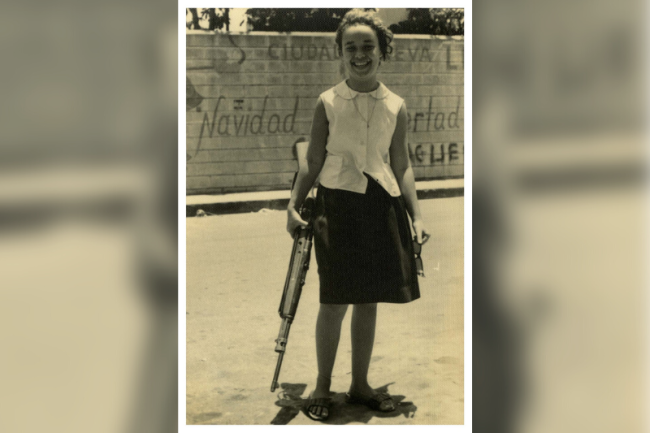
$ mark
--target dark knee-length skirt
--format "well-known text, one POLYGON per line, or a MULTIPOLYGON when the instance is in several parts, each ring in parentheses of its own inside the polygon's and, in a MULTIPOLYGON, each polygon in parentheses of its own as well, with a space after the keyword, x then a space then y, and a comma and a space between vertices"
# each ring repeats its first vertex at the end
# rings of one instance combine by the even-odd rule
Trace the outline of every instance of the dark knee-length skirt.
POLYGON ((322 185, 318 187, 314 225, 314 242, 320 282, 320 302, 325 304, 406 303, 418 299, 420 295, 410 227, 403 196, 393 197, 373 179, 366 175, 369 179, 366 194, 327 188, 322 185))

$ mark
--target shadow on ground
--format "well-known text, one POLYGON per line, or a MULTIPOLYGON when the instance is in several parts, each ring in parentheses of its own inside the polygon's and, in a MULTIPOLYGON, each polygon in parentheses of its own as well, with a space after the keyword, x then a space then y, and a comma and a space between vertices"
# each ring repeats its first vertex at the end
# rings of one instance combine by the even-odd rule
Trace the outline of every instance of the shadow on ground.
MULTIPOLYGON (((407 418, 413 418, 417 408, 412 402, 404 401, 405 396, 399 395, 391 395, 396 406, 396 410, 391 412, 381 412, 372 410, 363 405, 357 405, 347 404, 345 400, 345 393, 332 393, 332 404, 329 419, 321 423, 331 425, 342 425, 350 423, 368 423, 373 417, 382 418, 393 418, 403 416, 407 418)), ((307 401, 308 395, 303 397, 307 384, 300 384, 281 383, 282 391, 278 393, 278 400, 274 403, 281 408, 270 424, 275 425, 286 425, 299 415, 307 418, 303 410, 307 401)), ((377 392, 388 392, 390 383, 376 389, 377 392)))

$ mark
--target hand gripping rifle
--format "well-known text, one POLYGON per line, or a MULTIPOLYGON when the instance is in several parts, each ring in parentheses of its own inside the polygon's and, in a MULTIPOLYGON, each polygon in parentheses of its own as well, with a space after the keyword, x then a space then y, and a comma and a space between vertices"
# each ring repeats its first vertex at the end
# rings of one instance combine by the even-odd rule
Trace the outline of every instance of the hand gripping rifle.
POLYGON ((301 218, 309 223, 306 227, 297 227, 294 236, 294 242, 287 275, 279 309, 279 314, 282 319, 281 325, 276 343, 275 351, 279 354, 271 388, 272 393, 278 388, 278 379, 288 339, 291 324, 295 316, 309 265, 313 234, 313 214, 315 202, 313 198, 307 197, 301 209, 301 218))

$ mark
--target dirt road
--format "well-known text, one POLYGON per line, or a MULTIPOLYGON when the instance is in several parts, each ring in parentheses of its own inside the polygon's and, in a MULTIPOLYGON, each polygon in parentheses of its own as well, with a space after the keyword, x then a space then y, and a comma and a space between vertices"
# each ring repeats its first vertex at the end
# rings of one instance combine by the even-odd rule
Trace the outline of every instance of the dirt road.
MULTIPOLYGON (((277 358, 274 348, 281 320, 277 312, 286 274, 292 242, 285 230, 285 211, 262 211, 258 213, 187 218, 187 424, 316 424, 300 411, 300 406, 313 387, 317 376, 314 334, 318 303, 318 276, 314 253, 296 318, 293 324, 280 378, 282 389, 271 394, 270 386, 277 358)), ((368 379, 373 387, 387 389, 398 403, 397 411, 385 414, 370 411, 362 406, 345 405, 344 397, 350 382, 350 311, 345 319, 332 381, 334 404, 328 424, 462 424, 464 406, 463 283, 463 197, 419 201, 432 239, 424 246, 422 255, 426 277, 420 279, 421 299, 406 305, 379 304, 375 345, 368 379)))

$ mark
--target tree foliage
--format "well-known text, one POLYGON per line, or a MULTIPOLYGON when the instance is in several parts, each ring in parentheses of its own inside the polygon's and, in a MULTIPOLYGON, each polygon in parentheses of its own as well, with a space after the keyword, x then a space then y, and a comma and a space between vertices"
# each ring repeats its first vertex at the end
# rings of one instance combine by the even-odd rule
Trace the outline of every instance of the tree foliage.
POLYGON ((431 9, 411 8, 408 13, 407 19, 398 23, 389 26, 390 30, 395 34, 419 34, 442 35, 452 36, 457 35, 464 35, 464 9, 460 8, 435 8, 431 9))
POLYGON ((247 10, 246 14, 253 31, 265 31, 288 32, 298 31, 303 32, 335 32, 343 16, 351 9, 349 8, 284 8, 280 9, 274 8, 256 8, 247 10))
POLYGON ((200 12, 201 18, 199 18, 199 13, 198 8, 188 8, 188 9, 192 16, 191 21, 187 23, 187 28, 190 29, 219 30, 225 28, 227 32, 229 30, 230 18, 229 16, 230 8, 203 8, 200 12), (203 27, 199 24, 201 19, 208 21, 207 27, 203 27))
MULTIPOLYGON (((335 32, 342 18, 352 8, 253 8, 245 10, 251 30, 256 31, 295 32, 335 32)), ((397 34, 464 35, 464 8, 434 8, 430 9, 416 8, 410 8, 406 19, 400 22, 389 26, 390 30, 397 34)), ((228 32, 230 23, 229 8, 187 8, 193 18, 186 24, 189 29, 219 30, 224 29, 228 32), (200 21, 207 21, 207 25, 201 26, 200 21)), ((377 10, 371 8, 365 10, 377 10)))

